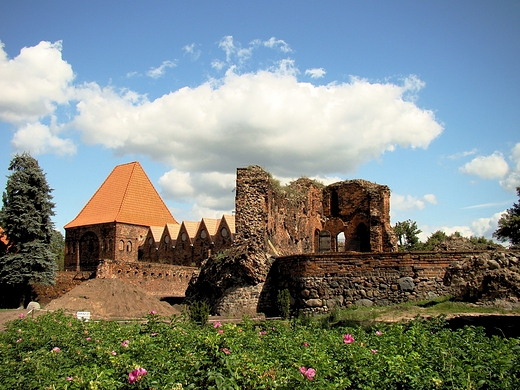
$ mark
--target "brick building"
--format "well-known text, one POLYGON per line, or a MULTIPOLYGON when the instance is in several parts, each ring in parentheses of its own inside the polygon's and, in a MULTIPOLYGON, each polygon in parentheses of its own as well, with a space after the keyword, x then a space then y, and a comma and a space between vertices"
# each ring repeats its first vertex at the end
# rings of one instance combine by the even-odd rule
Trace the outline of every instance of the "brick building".
POLYGON ((163 226, 177 223, 138 162, 133 162, 116 166, 100 187, 76 217, 65 226, 65 270, 96 270, 100 260, 109 260, 131 262, 139 261, 139 249, 148 235, 151 226, 163 226))

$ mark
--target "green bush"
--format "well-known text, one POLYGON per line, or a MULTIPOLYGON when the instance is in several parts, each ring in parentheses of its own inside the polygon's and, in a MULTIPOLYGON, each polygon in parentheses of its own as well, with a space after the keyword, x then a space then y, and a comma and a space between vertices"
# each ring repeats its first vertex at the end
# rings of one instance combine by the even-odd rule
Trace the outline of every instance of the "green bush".
POLYGON ((0 389, 283 389, 512 389, 520 389, 520 340, 513 338, 487 337, 481 328, 467 327, 453 331, 449 330, 442 319, 424 320, 389 325, 381 324, 375 329, 336 326, 321 330, 318 323, 298 327, 298 320, 254 322, 244 317, 244 324, 222 324, 200 327, 191 322, 150 315, 144 323, 125 324, 103 321, 82 322, 60 312, 37 317, 18 319, 8 324, 6 331, 0 333, 0 364, 2 368, 0 389))
POLYGON ((290 293, 288 289, 278 290, 277 300, 277 304, 279 311, 279 313, 282 319, 286 319, 289 318, 290 314, 290 293))
POLYGON ((193 301, 189 306, 188 311, 189 317, 191 321, 197 324, 202 325, 207 324, 210 312, 210 307, 206 302, 202 301, 193 301))

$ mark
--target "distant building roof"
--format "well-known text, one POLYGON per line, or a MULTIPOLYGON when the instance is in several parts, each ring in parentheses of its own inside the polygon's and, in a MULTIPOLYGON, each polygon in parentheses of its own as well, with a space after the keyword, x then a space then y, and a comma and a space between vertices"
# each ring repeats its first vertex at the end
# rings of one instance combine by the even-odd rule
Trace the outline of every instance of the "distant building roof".
POLYGON ((235 217, 234 215, 230 215, 224 214, 222 219, 224 219, 227 223, 230 229, 232 234, 235 234, 236 232, 235 217))
POLYGON ((69 228, 88 225, 115 222, 146 226, 163 226, 168 223, 177 223, 144 171, 139 162, 133 162, 116 166, 100 187, 80 212, 75 219, 68 223, 64 228, 69 228))
POLYGON ((204 225, 208 231, 208 234, 212 237, 216 234, 218 226, 220 222, 220 219, 219 219, 202 218, 200 225, 204 224, 204 225))

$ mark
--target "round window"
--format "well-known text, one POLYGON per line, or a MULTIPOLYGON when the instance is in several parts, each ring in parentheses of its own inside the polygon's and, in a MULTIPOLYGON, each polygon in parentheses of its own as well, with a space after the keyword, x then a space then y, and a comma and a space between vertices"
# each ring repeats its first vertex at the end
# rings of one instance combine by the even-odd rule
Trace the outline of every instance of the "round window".
POLYGON ((184 231, 181 236, 182 241, 186 241, 187 239, 187 235, 184 231))
POLYGON ((164 238, 164 242, 167 244, 168 244, 170 240, 169 236, 165 236, 164 238))
POLYGON ((151 238, 150 237, 148 243, 149 241, 149 245, 152 245, 153 243, 153 239, 151 238))
POLYGON ((200 235, 202 239, 205 239, 207 236, 206 231, 204 230, 202 230, 200 235))
POLYGON ((228 232, 226 228, 222 228, 221 231, 221 233, 222 237, 226 237, 228 236, 228 232))

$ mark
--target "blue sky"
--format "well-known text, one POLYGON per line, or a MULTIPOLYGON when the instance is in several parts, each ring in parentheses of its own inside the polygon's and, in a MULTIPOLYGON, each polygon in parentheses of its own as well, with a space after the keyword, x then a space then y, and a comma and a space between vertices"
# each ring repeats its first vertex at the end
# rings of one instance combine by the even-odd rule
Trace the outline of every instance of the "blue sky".
POLYGON ((235 169, 257 163, 285 182, 303 176, 317 178, 327 184, 339 180, 360 178, 388 185, 392 191, 391 224, 408 219, 416 220, 424 238, 436 230, 491 237, 500 214, 517 200, 514 188, 520 184, 520 2, 516 1, 440 1, 308 1, 148 2, 106 1, 0 2, 0 10, 0 185, 4 190, 9 162, 15 152, 29 151, 39 161, 54 192, 56 227, 60 229, 76 215, 116 165, 138 159, 178 221, 218 217, 233 210, 235 169))

